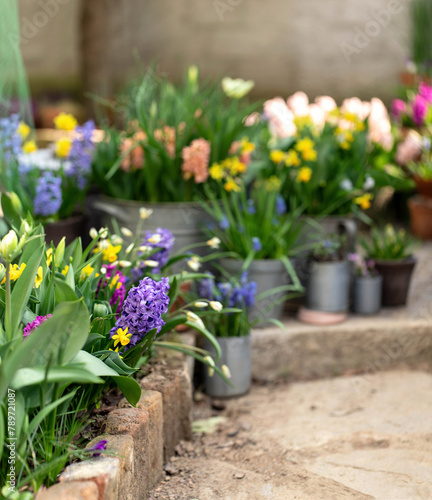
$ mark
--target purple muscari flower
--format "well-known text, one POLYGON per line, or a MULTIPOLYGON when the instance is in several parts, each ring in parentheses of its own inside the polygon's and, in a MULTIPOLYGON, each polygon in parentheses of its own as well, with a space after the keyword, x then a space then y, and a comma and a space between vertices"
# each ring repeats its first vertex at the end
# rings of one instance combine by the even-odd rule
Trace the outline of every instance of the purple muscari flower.
POLYGON ((94 458, 96 458, 100 456, 102 452, 106 450, 106 446, 108 442, 107 440, 101 440, 98 442, 93 446, 87 449, 86 450, 86 451, 91 453, 94 458))
POLYGON ((413 116, 413 120, 416 126, 420 126, 423 124, 427 111, 427 102, 425 98, 420 95, 417 95, 414 100, 414 101, 412 105, 413 116))
POLYGON ((65 173, 69 177, 74 177, 76 180, 78 188, 82 191, 86 188, 88 181, 91 169, 92 154, 95 148, 95 144, 92 140, 92 136, 95 128, 95 123, 91 120, 85 123, 82 127, 77 127, 75 130, 77 136, 72 143, 71 150, 68 157, 68 160, 71 164, 65 173))
POLYGON ((253 249, 255 252, 259 252, 262 248, 262 244, 259 238, 257 237, 253 237, 252 240, 252 245, 253 249))
POLYGON ((251 199, 250 198, 247 202, 247 210, 249 214, 254 215, 256 213, 256 209, 254 203, 255 202, 251 199))
POLYGON ((276 199, 276 207, 275 205, 276 214, 279 216, 285 214, 287 210, 287 207, 285 201, 281 195, 278 195, 276 199))
POLYGON ((60 208, 62 203, 61 178, 56 176, 50 171, 44 171, 38 180, 36 188, 36 194, 34 200, 34 211, 35 215, 40 215, 46 217, 55 214, 60 208))
POLYGON ((37 316, 35 320, 34 321, 29 323, 24 327, 23 332, 23 337, 27 337, 43 323, 48 319, 52 317, 52 316, 53 315, 49 314, 45 316, 37 316))
POLYGON ((215 283, 214 276, 212 275, 208 278, 204 278, 199 284, 198 290, 200 297, 201 297, 208 300, 214 300, 214 289, 215 283))
POLYGON ((144 338, 146 334, 155 329, 158 334, 165 323, 162 319, 162 315, 167 312, 169 304, 169 298, 167 294, 169 287, 169 278, 163 278, 158 282, 148 277, 142 279, 137 287, 131 288, 124 303, 121 315, 117 320, 115 326, 111 330, 110 334, 111 338, 117 331, 119 327, 124 330, 128 327, 128 332, 132 334, 129 345, 127 347, 135 345, 144 338))
POLYGON ((147 230, 144 242, 142 244, 151 248, 160 250, 151 255, 149 258, 159 263, 157 267, 153 268, 153 272, 160 273, 162 268, 165 266, 168 261, 170 253, 173 247, 175 239, 173 235, 170 230, 163 228, 157 228, 156 231, 147 230), (155 235, 160 235, 160 240, 156 243, 149 241, 155 235))
POLYGON ((392 115, 396 120, 400 119, 402 114, 406 113, 406 104, 403 100, 399 99, 394 99, 391 106, 391 111, 392 115))
POLYGON ((21 152, 22 142, 20 134, 18 133, 19 121, 19 114, 13 114, 8 117, 0 119, 0 150, 5 161, 9 162, 18 156, 21 152))
POLYGON ((432 87, 423 82, 421 82, 419 86, 419 93, 428 103, 432 103, 432 87))
POLYGON ((224 303, 229 307, 244 308, 248 308, 254 305, 257 288, 256 283, 247 281, 247 272, 244 272, 241 277, 238 285, 234 286, 229 282, 217 283, 217 289, 221 294, 215 294, 212 298, 206 297, 206 298, 218 300, 224 303))
POLYGON ((219 227, 223 230, 229 229, 230 225, 228 218, 224 215, 223 215, 221 220, 219 224, 219 227))

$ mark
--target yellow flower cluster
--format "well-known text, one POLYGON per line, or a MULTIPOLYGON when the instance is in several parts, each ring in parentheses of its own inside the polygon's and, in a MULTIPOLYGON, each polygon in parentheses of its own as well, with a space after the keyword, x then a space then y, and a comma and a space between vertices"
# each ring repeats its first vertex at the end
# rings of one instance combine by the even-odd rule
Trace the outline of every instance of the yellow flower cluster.
POLYGON ((315 162, 317 158, 317 152, 314 148, 315 144, 313 140, 307 137, 298 141, 294 149, 287 152, 277 149, 270 151, 270 158, 273 163, 277 164, 284 163, 288 167, 299 167, 303 161, 315 162))
POLYGON ((235 191, 236 192, 240 191, 240 180, 236 177, 246 171, 246 164, 241 162, 238 156, 235 156, 228 158, 219 163, 215 163, 210 167, 209 172, 211 178, 217 181, 224 181, 224 187, 227 192, 235 191))
POLYGON ((354 203, 358 205, 364 210, 366 210, 371 207, 371 202, 373 195, 370 193, 366 193, 361 196, 354 198, 354 203))
POLYGON ((314 148, 315 144, 313 140, 307 137, 298 141, 295 146, 295 150, 301 155, 304 161, 316 161, 317 157, 317 153, 314 148))
POLYGON ((116 261, 118 257, 118 253, 120 252, 122 248, 120 244, 114 245, 108 240, 101 240, 93 252, 97 253, 101 252, 102 256, 102 260, 106 262, 112 263, 116 261))
MULTIPOLYGON (((23 272, 26 267, 25 262, 20 265, 16 264, 10 265, 9 270, 11 283, 19 279, 23 272)), ((39 266, 36 275, 34 283, 35 288, 39 288, 43 280, 43 270, 41 266, 39 266)), ((2 286, 6 281, 5 276, 1 282, 2 286)))
MULTIPOLYGON (((73 115, 62 112, 54 118, 54 122, 56 129, 70 132, 74 130, 77 125, 77 121, 73 115)), ((55 149, 57 157, 62 158, 66 158, 69 156, 72 145, 72 141, 70 137, 62 137, 56 141, 55 145, 55 149)))

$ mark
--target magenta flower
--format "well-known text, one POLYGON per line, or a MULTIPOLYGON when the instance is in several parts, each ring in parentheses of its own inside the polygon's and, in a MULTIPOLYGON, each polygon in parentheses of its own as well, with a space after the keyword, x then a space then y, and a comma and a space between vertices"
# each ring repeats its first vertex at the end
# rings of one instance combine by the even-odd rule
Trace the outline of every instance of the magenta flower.
POLYGON ((96 443, 93 447, 88 448, 86 451, 91 453, 93 458, 99 457, 103 451, 107 450, 106 449, 107 440, 100 440, 100 441, 96 443))
POLYGON ((392 103, 391 110, 392 115, 395 119, 399 120, 401 117, 406 111, 406 104, 403 100, 399 99, 394 99, 392 103))
POLYGON ((417 95, 414 100, 412 106, 413 116, 413 120, 416 126, 422 126, 426 115, 428 106, 425 98, 421 95, 417 95))
POLYGON ((48 319, 52 317, 52 314, 49 314, 45 316, 37 316, 35 320, 34 321, 29 323, 24 327, 23 332, 23 337, 27 337, 43 323, 48 319))
POLYGON ((419 86, 419 93, 428 103, 432 103, 432 87, 423 82, 421 82, 419 86))

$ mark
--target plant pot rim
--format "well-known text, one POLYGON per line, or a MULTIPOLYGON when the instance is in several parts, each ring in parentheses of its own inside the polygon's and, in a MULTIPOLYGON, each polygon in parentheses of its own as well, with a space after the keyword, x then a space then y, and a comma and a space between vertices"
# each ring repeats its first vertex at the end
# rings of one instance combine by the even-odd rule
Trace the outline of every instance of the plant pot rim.
POLYGON ((410 256, 403 259, 388 260, 380 259, 374 259, 376 265, 391 267, 392 266, 402 264, 407 264, 416 263, 417 259, 414 255, 410 255, 410 256))
POLYGON ((322 266, 327 266, 336 265, 345 264, 349 263, 348 259, 345 258, 345 259, 334 261, 323 261, 311 260, 311 263, 317 265, 315 264, 322 266))
POLYGON ((143 206, 151 208, 154 207, 156 208, 159 207, 175 208, 179 207, 190 206, 202 208, 201 203, 196 201, 170 202, 151 202, 135 200, 131 200, 119 198, 110 197, 105 195, 101 195, 101 199, 106 202, 116 204, 120 204, 132 206, 143 206))
MULTIPOLYGON (((428 209, 431 210, 432 208, 432 199, 427 197, 423 195, 418 194, 408 199, 408 203, 409 207, 420 207, 424 209, 428 209)), ((432 180, 431 182, 430 180, 431 184, 432 186, 432 180)))
POLYGON ((380 280, 382 279, 382 275, 380 274, 373 276, 360 276, 356 275, 355 278, 357 280, 364 280, 366 281, 371 280, 369 281, 376 280, 380 280))
MULTIPOLYGON (((280 262, 282 265, 283 263, 281 259, 253 259, 251 262, 251 264, 255 262, 257 263, 261 263, 265 262, 272 263, 280 262)), ((231 261, 242 262, 246 260, 247 259, 242 258, 236 259, 238 258, 230 257, 225 257, 219 260, 222 261, 231 261)))

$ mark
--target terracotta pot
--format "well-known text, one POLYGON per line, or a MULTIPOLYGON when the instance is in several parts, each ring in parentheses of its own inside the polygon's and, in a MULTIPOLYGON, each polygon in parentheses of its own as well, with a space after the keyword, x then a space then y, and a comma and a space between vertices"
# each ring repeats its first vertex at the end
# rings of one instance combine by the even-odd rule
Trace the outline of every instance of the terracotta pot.
POLYGON ((406 305, 412 274, 417 261, 415 257, 411 256, 404 260, 390 261, 376 261, 376 268, 383 278, 382 287, 382 306, 401 306, 406 305))
POLYGON ((45 238, 48 246, 52 240, 54 245, 57 245, 63 237, 66 237, 66 245, 70 244, 75 238, 82 237, 85 229, 85 223, 86 219, 84 215, 76 215, 54 223, 49 223, 44 226, 45 232, 45 238))
POLYGON ((425 197, 432 199, 432 180, 425 180, 417 176, 413 176, 413 179, 416 185, 416 188, 419 194, 425 197))
POLYGON ((432 199, 426 198, 422 196, 416 196, 409 199, 408 204, 410 212, 411 226, 411 230, 414 235, 424 240, 428 240, 432 239, 432 199))
POLYGON ((430 77, 428 76, 409 72, 405 71, 400 74, 400 79, 401 83, 405 86, 411 87, 418 86, 421 82, 425 82, 426 84, 431 85, 432 81, 430 77))

